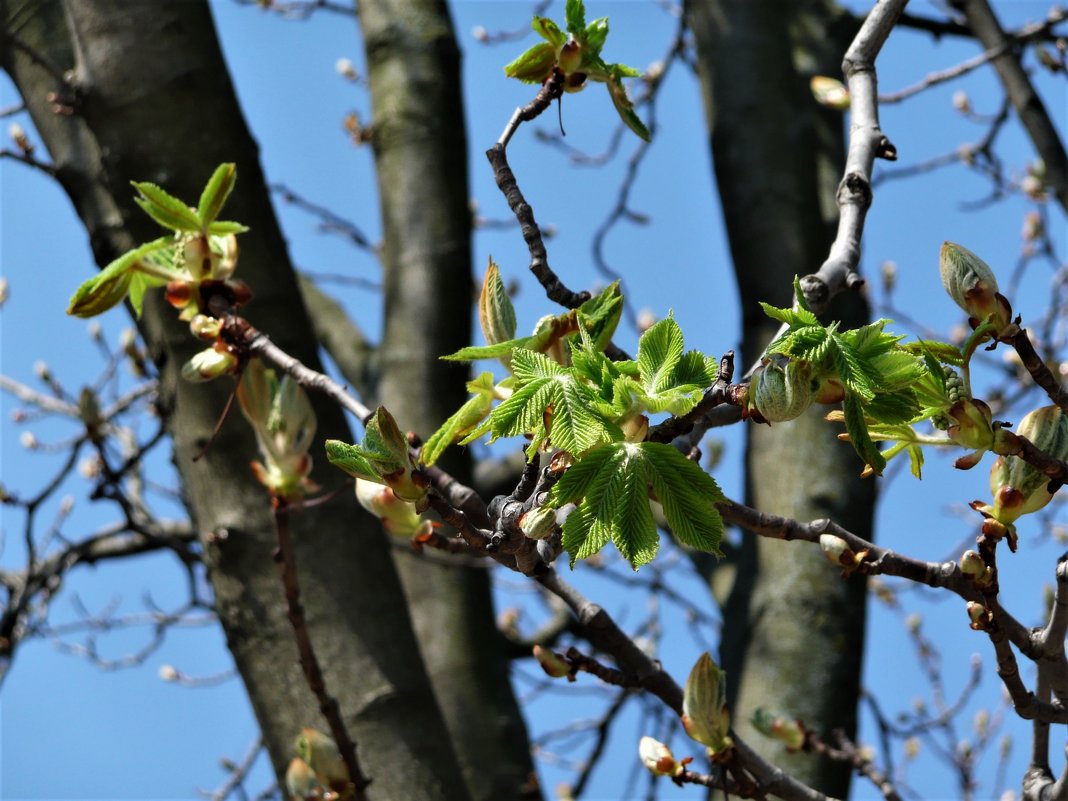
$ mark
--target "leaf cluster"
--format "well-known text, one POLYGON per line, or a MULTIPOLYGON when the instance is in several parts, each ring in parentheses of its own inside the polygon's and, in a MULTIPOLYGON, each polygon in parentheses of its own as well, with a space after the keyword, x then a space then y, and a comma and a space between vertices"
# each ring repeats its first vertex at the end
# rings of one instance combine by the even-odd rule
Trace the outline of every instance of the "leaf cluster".
POLYGON ((640 77, 640 71, 623 64, 605 62, 600 55, 610 30, 608 18, 602 17, 587 23, 583 0, 567 0, 565 12, 565 33, 553 20, 535 15, 532 22, 533 29, 544 41, 534 45, 503 68, 507 76, 528 83, 542 83, 556 70, 563 72, 565 91, 580 91, 587 80, 606 84, 614 106, 621 119, 633 132, 646 141, 650 141, 650 132, 635 112, 622 82, 624 78, 640 77))
POLYGON ((876 473, 882 473, 887 457, 878 450, 873 439, 907 439, 914 472, 918 475, 923 460, 919 448, 920 440, 911 429, 913 425, 945 410, 949 406, 943 364, 959 364, 963 358, 958 349, 945 343, 926 341, 902 344, 904 337, 883 330, 892 321, 881 319, 856 329, 840 331, 836 322, 824 326, 807 306, 799 284, 795 278, 795 308, 778 308, 765 303, 760 304, 767 315, 784 323, 786 327, 766 349, 765 355, 780 354, 811 365, 813 375, 823 384, 834 382, 841 385, 843 413, 834 417, 845 422, 849 440, 865 464, 876 473))

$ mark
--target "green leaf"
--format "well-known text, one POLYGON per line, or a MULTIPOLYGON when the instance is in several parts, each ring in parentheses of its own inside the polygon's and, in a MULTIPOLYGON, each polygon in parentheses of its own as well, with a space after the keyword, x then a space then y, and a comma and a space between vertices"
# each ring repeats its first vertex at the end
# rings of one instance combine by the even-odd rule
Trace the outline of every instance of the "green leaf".
POLYGON ((567 0, 565 12, 566 27, 569 33, 578 38, 585 33, 586 24, 585 17, 585 10, 583 0, 567 0))
POLYGON ((546 17, 534 16, 532 23, 532 27, 537 34, 546 40, 557 50, 566 43, 567 37, 554 21, 546 17))
POLYGON ((569 503, 579 504, 564 523, 562 543, 571 557, 571 563, 595 554, 611 539, 635 569, 655 557, 659 540, 649 504, 648 485, 651 481, 669 522, 678 539, 688 545, 717 553, 723 530, 722 520, 714 504, 724 499, 714 480, 671 446, 659 443, 613 443, 591 451, 579 459, 564 475, 553 489, 549 502, 556 507, 569 503))
POLYGON ((857 357, 856 353, 840 335, 827 329, 834 346, 830 348, 830 354, 840 379, 847 389, 861 396, 864 401, 869 401, 874 397, 876 389, 876 382, 857 357))
POLYGON ((760 305, 764 312, 767 316, 785 323, 791 326, 812 326, 823 327, 816 316, 809 311, 801 308, 795 309, 775 307, 767 303, 761 301, 760 305))
POLYGON ((545 41, 534 45, 513 61, 504 67, 506 77, 515 78, 526 83, 541 83, 551 72, 556 61, 556 51, 552 44, 545 41))
POLYGON ((595 20, 588 24, 585 29, 585 48, 595 55, 599 55, 603 47, 609 31, 609 24, 607 16, 595 20))
POLYGON ((421 464, 430 465, 435 463, 448 446, 474 429, 490 412, 494 395, 494 383, 492 374, 484 371, 478 378, 467 384, 468 389, 475 394, 464 403, 423 445, 420 456, 421 464))
POLYGON ((326 441, 325 446, 327 457, 330 463, 343 470, 353 476, 378 483, 385 483, 381 476, 360 447, 337 440, 332 439, 326 441))
POLYGON ((679 541, 691 547, 717 554, 723 534, 723 522, 716 505, 726 500, 715 480, 696 464, 670 445, 659 443, 647 442, 640 444, 651 466, 648 475, 672 532, 679 541))
POLYGON ((964 362, 963 354, 956 346, 934 340, 920 340, 908 343, 904 346, 906 350, 918 354, 929 354, 937 361, 955 366, 961 366, 964 362))
POLYGON ((409 445, 406 437, 400 430, 394 418, 385 407, 379 406, 367 423, 362 448, 365 455, 373 455, 385 464, 393 463, 397 468, 409 466, 409 445))
POLYGON ((468 346, 452 354, 439 357, 440 359, 450 361, 473 361, 483 359, 499 358, 508 356, 516 349, 523 349, 533 342, 534 337, 523 337, 492 345, 480 346, 468 346))
POLYGON ((570 370, 539 353, 521 349, 513 352, 512 364, 519 387, 510 397, 494 409, 481 430, 492 431, 491 442, 502 436, 534 435, 531 454, 544 444, 546 438, 550 438, 554 446, 577 456, 598 444, 622 438, 622 432, 595 410, 601 403, 596 393, 570 370))
POLYGON ((651 135, 642 121, 633 110, 633 106, 620 79, 613 76, 607 83, 611 99, 616 110, 623 122, 637 135, 644 141, 651 142, 651 135))
POLYGON ((873 400, 863 405, 865 414, 880 423, 891 425, 905 424, 915 419, 920 413, 920 405, 915 393, 909 390, 902 390, 895 392, 881 392, 875 396, 873 400))
POLYGON ((853 447, 863 461, 873 469, 876 474, 881 474, 886 464, 884 458, 870 437, 864 415, 864 409, 861 401, 854 392, 847 391, 843 403, 844 421, 853 447))
POLYGON ((246 226, 237 222, 231 221, 215 221, 208 226, 207 231, 209 234, 223 236, 231 234, 238 234, 246 232, 250 229, 246 226))
POLYGON ((211 176, 200 197, 197 207, 197 212, 200 222, 201 228, 205 230, 215 221, 229 196, 236 182, 236 165, 232 163, 225 163, 219 165, 211 176))
POLYGON ((579 322, 588 332, 596 348, 602 351, 610 342, 623 312, 623 300, 619 281, 614 281, 606 287, 597 295, 592 297, 579 306, 577 310, 579 322))
POLYGON ((132 274, 138 263, 155 252, 173 246, 173 240, 169 237, 164 237, 145 244, 126 253, 114 260, 96 275, 81 284, 70 299, 67 311, 68 314, 84 318, 93 317, 121 303, 131 288, 133 278, 132 274))
POLYGON ((201 223, 196 211, 155 184, 144 182, 136 182, 132 184, 143 197, 134 199, 140 207, 159 224, 165 228, 176 231, 197 232, 201 231, 201 223))
POLYGON ((676 366, 682 357, 684 344, 683 335, 680 328, 673 318, 669 316, 650 327, 640 338, 637 362, 643 386, 651 394, 655 394, 666 388, 670 384, 676 366))

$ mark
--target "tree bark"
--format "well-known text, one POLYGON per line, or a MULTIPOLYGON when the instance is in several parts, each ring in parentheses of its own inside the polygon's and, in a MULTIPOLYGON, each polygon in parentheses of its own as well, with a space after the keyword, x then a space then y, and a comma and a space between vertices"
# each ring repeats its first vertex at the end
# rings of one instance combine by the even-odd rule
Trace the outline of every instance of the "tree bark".
MULTIPOLYGON (((403 427, 428 436, 466 400, 467 367, 438 358, 470 343, 471 274, 471 214, 469 202, 467 145, 460 80, 461 55, 447 8, 440 0, 360 0, 359 8, 373 108, 373 143, 383 223, 385 330, 378 352, 381 400, 403 427)), ((511 687, 505 642, 497 630, 488 567, 463 567, 426 559, 400 549, 395 553, 422 652, 473 799, 484 801, 539 797, 525 725, 511 687)), ((472 466, 465 450, 453 449, 441 465, 468 484, 472 466)))
MULTIPOLYGON (((811 74, 838 74, 852 24, 825 0, 693 0, 686 7, 695 38, 713 161, 743 307, 743 363, 746 369, 759 357, 778 325, 763 314, 756 301, 790 306, 792 278, 816 271, 833 240, 834 192, 844 164, 841 116, 816 107, 807 84, 811 74)), ((843 580, 818 551, 743 534, 734 565, 734 578, 725 603, 721 658, 727 672, 732 718, 738 732, 769 759, 801 780, 833 796, 846 797, 850 785, 850 767, 790 752, 755 732, 748 720, 758 706, 799 718, 818 731, 840 728, 854 733, 864 634, 865 594, 862 579, 843 580)), ((866 538, 870 535, 875 483, 857 478, 862 464, 822 418, 827 409, 815 408, 798 420, 774 426, 749 426, 747 450, 747 503, 765 511, 802 520, 830 517, 866 538)), ((851 327, 867 321, 867 307, 860 295, 841 296, 825 316, 851 327)))
MULTIPOLYGON (((3 65, 14 81, 57 168, 57 174, 85 224, 97 262, 103 266, 132 245, 159 236, 159 229, 132 203, 130 180, 154 181, 188 202, 195 198, 218 162, 236 161, 240 179, 224 214, 252 227, 243 238, 239 274, 257 293, 247 317, 283 348, 314 368, 319 366, 316 344, 266 189, 255 144, 242 117, 219 47, 207 3, 190 0, 163 3, 102 0, 54 1, 2 6, 5 36, 17 36, 20 46, 4 41, 3 65), (61 87, 36 55, 63 70, 74 69, 73 87, 61 87), (74 108, 70 116, 54 114, 46 95, 57 90, 74 108)), ((328 690, 337 698, 366 772, 373 778, 370 799, 466 799, 468 795, 414 638, 402 591, 379 525, 362 512, 349 492, 291 519, 309 631, 325 673, 328 690)), ((277 539, 266 491, 251 478, 247 463, 257 455, 252 430, 238 414, 230 415, 204 459, 192 462, 208 441, 232 385, 227 380, 196 386, 180 380, 177 371, 199 346, 156 292, 148 296, 140 326, 161 374, 160 406, 167 417, 187 505, 200 537, 221 623, 260 724, 277 774, 282 777, 301 726, 327 729, 301 671, 272 554, 277 539)), ((318 455, 325 437, 353 438, 338 407, 313 397, 318 423, 318 455)), ((320 457, 313 478, 328 488, 339 486, 342 477, 320 457)))

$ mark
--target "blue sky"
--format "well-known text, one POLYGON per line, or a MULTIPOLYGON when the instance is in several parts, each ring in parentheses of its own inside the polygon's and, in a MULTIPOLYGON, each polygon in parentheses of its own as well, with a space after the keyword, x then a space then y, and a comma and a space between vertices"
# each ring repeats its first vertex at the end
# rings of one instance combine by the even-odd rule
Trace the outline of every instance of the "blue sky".
MULTIPOLYGON (((223 781, 219 757, 241 758, 256 736, 255 724, 239 680, 193 690, 160 681, 158 669, 169 664, 194 677, 225 673, 232 666, 219 631, 211 625, 173 630, 141 668, 105 672, 43 640, 24 643, 0 696, 0 798, 191 798, 223 781)), ((321 12, 306 22, 286 21, 227 0, 211 3, 243 107, 258 140, 268 177, 355 222, 374 239, 379 230, 370 150, 351 145, 341 121, 354 108, 369 119, 367 92, 336 75, 335 60, 347 56, 363 69, 356 22, 321 12)), ((672 310, 691 346, 715 355, 738 345, 736 296, 713 180, 695 77, 677 64, 661 94, 656 143, 647 155, 633 193, 632 208, 650 217, 647 225, 621 224, 609 236, 605 252, 634 305, 660 317, 672 310)), ((40 173, 0 160, 0 261, 11 295, 0 314, 0 372, 35 386, 34 363, 42 359, 72 391, 94 380, 103 364, 83 322, 63 315, 69 292, 94 270, 83 230, 58 187, 40 173)), ((1006 277, 1017 260, 1023 216, 1034 205, 1018 196, 976 210, 962 207, 987 195, 987 182, 957 164, 927 176, 878 184, 866 231, 863 270, 879 303, 878 266, 887 259, 898 264, 897 304, 922 325, 945 332, 961 319, 936 277, 938 249, 946 238, 966 245, 1006 277)), ((511 163, 540 223, 558 231, 548 243, 551 263, 572 288, 603 284, 590 255, 591 234, 608 214, 636 139, 625 136, 619 158, 600 170, 579 167, 532 137, 533 129, 556 131, 555 113, 522 130, 509 149, 511 163)), ((487 219, 510 216, 482 154, 531 90, 504 78, 500 68, 530 41, 488 47, 476 41, 474 28, 519 30, 528 24, 531 5, 524 2, 458 2, 453 10, 463 49, 473 199, 487 219)), ((986 465, 964 474, 937 456, 930 459, 923 483, 901 474, 885 480, 877 534, 881 543, 925 559, 955 558, 974 533, 975 519, 959 512, 968 501, 986 496, 986 465)), ((995 84, 988 68, 883 111, 883 128, 897 146, 901 165, 920 163, 982 137, 985 128, 961 118, 952 108, 953 91, 966 89, 979 113, 996 112, 995 84)), ((144 613, 146 592, 161 609, 174 609, 186 600, 183 574, 173 558, 154 556, 71 573, 53 604, 53 625, 78 619, 75 596, 94 614, 117 599, 119 614, 144 613)), ((998 709, 1000 692, 987 639, 968 630, 961 602, 909 591, 901 597, 907 611, 923 611, 925 632, 940 645, 950 699, 965 682, 972 652, 981 654, 986 668, 980 691, 962 715, 961 738, 979 708, 998 709)), ((864 682, 893 714, 931 692, 914 659, 900 613, 875 603, 864 682)), ((590 15, 608 14, 613 29, 604 55, 644 69, 665 54, 676 23, 657 3, 589 2, 590 15)), ((294 260, 303 269, 377 280, 379 267, 372 255, 317 231, 314 217, 277 202, 294 260)), ((26 429, 48 444, 74 433, 70 425, 41 419, 16 427, 9 414, 21 405, 4 394, 0 440, 3 482, 11 490, 30 495, 45 483, 59 456, 26 451, 18 440, 26 429)), ((893 34, 879 62, 881 88, 895 90, 978 53, 975 44, 902 32, 893 34)), ((1002 582, 1010 609, 1027 624, 1041 621, 1042 585, 1052 580, 1054 559, 1063 545, 1039 539, 1035 523, 1023 522, 1021 553, 1002 562, 1002 582)), ((516 230, 487 229, 476 234, 474 270, 480 273, 491 253, 507 279, 520 283, 517 305, 521 330, 553 310, 526 273, 526 248, 516 230)), ((638 738, 653 726, 633 704, 613 728, 611 757, 594 774, 588 798, 619 798, 635 763, 638 738)), ((595 86, 564 101, 564 121, 569 145, 593 153, 604 149, 616 122, 606 91, 595 86)), ((694 637, 679 608, 666 600, 661 608, 661 659, 680 682, 713 635, 694 637)), ((533 701, 528 714, 535 735, 599 708, 588 678, 533 701)), ((643 594, 579 568, 574 578, 631 626, 650 614, 643 594)), ((111 511, 85 499, 90 484, 75 477, 64 490, 76 503, 65 533, 78 537, 112 520, 111 511)), ((930 759, 928 742, 911 776, 930 798, 958 796, 952 776, 930 759)), ((377 295, 367 289, 335 286, 361 326, 374 337, 380 324, 377 295)), ((1040 313, 1049 293, 1049 270, 1035 266, 1013 304, 1026 320, 1040 313)), ((721 434, 727 453, 715 475, 729 496, 742 495, 739 431, 721 434)), ((1013 122, 998 141, 1007 172, 1020 176, 1034 153, 1013 122)), ((99 637, 100 654, 115 658, 141 647, 152 635, 142 628, 99 637)), ((4 508, 2 567, 20 564, 23 517, 4 508)), ((501 576, 499 606, 538 610, 527 587, 514 576, 501 576)), ((1026 763, 1028 728, 1008 714, 1007 725, 1017 738, 1007 779, 1014 787, 1026 763)), ((1007 25, 1044 16, 1042 2, 995 2, 1007 25)), ((1064 84, 1042 77, 1051 112, 1064 131, 1064 84)), ((682 570, 670 585, 716 615, 700 586, 682 570)), ((118 309, 100 320, 111 344, 130 323, 118 309)), ((547 758, 542 777, 548 792, 569 775, 547 758)), ((255 792, 271 781, 262 756, 248 786, 255 792)), ((517 669, 517 689, 525 697, 535 674, 527 664, 517 669)), ((1064 253, 1063 217, 1050 208, 1054 238, 1064 253)), ((156 459, 161 482, 172 482, 165 446, 156 459)), ((699 792, 666 786, 661 797, 695 798, 699 792)), ((993 760, 982 769, 984 795, 992 791, 993 760)), ((16 99, 7 80, 0 84, 0 107, 16 99)), ((929 3, 915 2, 913 13, 936 13, 929 3)), ((629 329, 620 343, 632 349, 637 336, 629 329)), ((873 789, 858 784, 857 798, 874 797, 873 789)), ((54 504, 40 512, 44 522, 57 512, 54 504)), ((869 720, 862 739, 875 742, 869 720)))

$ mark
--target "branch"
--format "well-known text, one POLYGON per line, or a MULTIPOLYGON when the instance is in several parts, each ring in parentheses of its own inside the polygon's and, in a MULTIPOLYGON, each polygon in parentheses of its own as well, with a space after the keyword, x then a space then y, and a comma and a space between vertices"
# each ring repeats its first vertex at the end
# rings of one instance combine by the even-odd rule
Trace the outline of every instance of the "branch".
POLYGON ((1068 18, 1068 12, 1060 8, 1054 8, 1050 12, 1046 20, 1040 23, 1032 23, 1007 35, 1004 41, 990 49, 953 67, 927 75, 922 81, 893 93, 881 95, 878 100, 883 104, 891 104, 900 102, 929 88, 964 75, 992 60, 1008 52, 1018 45, 1040 38, 1051 31, 1053 27, 1068 18))
POLYGON ((1068 415, 1068 392, 1060 384, 1049 367, 1041 358, 1036 351, 1025 329, 1021 329, 1012 339, 1011 344, 1019 356, 1024 367, 1032 377, 1035 382, 1045 391, 1053 402, 1068 415))
POLYGON ((828 257, 816 273, 803 277, 800 281, 806 300, 813 311, 819 313, 842 288, 856 289, 864 282, 857 272, 860 256, 860 244, 867 212, 872 200, 871 177, 874 158, 896 159, 896 150, 879 127, 877 85, 874 61, 908 0, 878 0, 845 55, 843 66, 851 100, 851 120, 849 142, 844 178, 840 184, 837 197, 840 214, 837 232, 828 257))
MULTIPOLYGON (((1068 157, 1055 126, 1015 52, 1007 49, 1004 53, 994 59, 993 66, 1006 93, 1046 168, 1046 180, 1063 209, 1068 213, 1068 157)), ((1012 41, 1003 29, 987 0, 954 0, 953 5, 961 10, 980 43, 988 50, 1011 47, 1012 41)))
POLYGON ((278 547, 275 557, 284 588, 289 617, 299 654, 299 660, 309 686, 319 703, 320 710, 326 719, 337 747, 346 766, 355 789, 352 797, 357 801, 363 801, 366 797, 363 791, 371 782, 362 772, 356 754, 356 746, 349 735, 341 716, 337 700, 327 692, 321 668, 311 643, 301 602, 295 556, 289 532, 289 509, 283 500, 276 498, 275 519, 278 537, 278 547))

